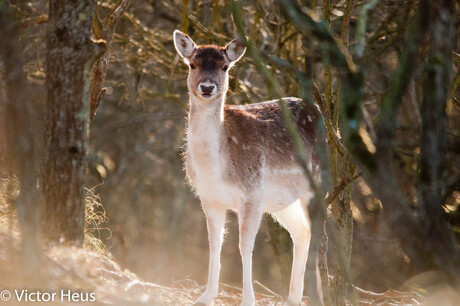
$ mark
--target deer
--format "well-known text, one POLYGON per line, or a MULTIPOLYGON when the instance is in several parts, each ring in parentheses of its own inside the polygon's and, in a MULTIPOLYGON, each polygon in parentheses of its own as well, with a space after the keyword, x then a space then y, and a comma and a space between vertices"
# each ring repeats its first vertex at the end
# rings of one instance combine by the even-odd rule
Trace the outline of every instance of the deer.
MULTIPOLYGON (((252 255, 255 241, 264 213, 271 214, 275 220, 288 230, 293 241, 293 260, 288 298, 285 305, 299 305, 302 301, 306 264, 311 235, 307 206, 313 194, 303 169, 297 160, 293 142, 287 133, 281 109, 278 100, 241 105, 226 105, 226 97, 229 85, 229 70, 245 55, 246 47, 239 39, 232 40, 224 47, 213 45, 198 45, 185 33, 175 29, 173 36, 175 48, 189 68, 187 83, 189 96, 188 122, 186 132, 186 146, 184 154, 185 171, 189 183, 199 199, 206 218, 209 247, 209 260, 208 277, 206 289, 196 301, 194 305, 208 305, 217 297, 221 264, 220 259, 227 210, 234 210, 238 215, 239 238, 239 250, 242 258, 243 280, 242 305, 254 305, 255 301, 252 278, 252 255)), ((317 168, 313 148, 316 142, 314 124, 317 115, 305 108, 299 98, 283 98, 290 111, 304 143, 311 169, 317 168)))

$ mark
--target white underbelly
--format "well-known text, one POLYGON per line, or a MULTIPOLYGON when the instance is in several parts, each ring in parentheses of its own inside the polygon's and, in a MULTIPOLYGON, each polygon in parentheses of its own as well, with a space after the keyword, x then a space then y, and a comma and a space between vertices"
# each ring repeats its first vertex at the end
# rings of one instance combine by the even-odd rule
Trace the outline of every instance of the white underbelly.
POLYGON ((304 175, 300 168, 292 168, 290 169, 282 169, 267 171, 264 175, 264 182, 262 186, 262 199, 264 208, 264 212, 275 212, 283 209, 295 202, 297 200, 301 198, 307 201, 311 200, 311 191, 304 175))

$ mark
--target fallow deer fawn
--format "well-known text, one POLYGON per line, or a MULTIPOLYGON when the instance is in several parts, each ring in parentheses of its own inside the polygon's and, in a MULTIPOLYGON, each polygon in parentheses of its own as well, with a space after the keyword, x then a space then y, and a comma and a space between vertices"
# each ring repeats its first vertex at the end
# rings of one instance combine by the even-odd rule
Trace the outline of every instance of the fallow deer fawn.
MULTIPOLYGON (((294 245, 294 254, 289 295, 286 304, 299 305, 302 298, 305 270, 310 239, 310 223, 306 206, 312 195, 306 178, 295 157, 294 146, 286 131, 281 110, 277 100, 247 105, 224 105, 228 88, 229 70, 245 53, 246 48, 235 39, 223 47, 209 45, 197 46, 189 36, 177 30, 173 33, 175 48, 189 66, 188 87, 190 98, 190 106, 187 131, 187 147, 185 157, 186 172, 190 183, 199 197, 206 216, 210 251, 208 280, 206 290, 195 303, 209 305, 217 295, 220 269, 220 255, 227 209, 237 211, 239 224, 239 245, 243 266, 243 286, 242 305, 253 305, 255 301, 252 282, 252 251, 263 213, 269 213, 290 232, 294 245)), ((304 141, 312 165, 312 149, 315 143, 314 122, 314 115, 303 108, 299 99, 291 98, 283 98, 291 112, 304 141)))

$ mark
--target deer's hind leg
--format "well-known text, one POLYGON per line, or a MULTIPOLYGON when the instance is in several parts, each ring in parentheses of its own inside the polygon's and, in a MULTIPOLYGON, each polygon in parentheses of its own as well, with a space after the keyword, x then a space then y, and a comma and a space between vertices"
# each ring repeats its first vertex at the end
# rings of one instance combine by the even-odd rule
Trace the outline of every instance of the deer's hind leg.
POLYGON ((306 214, 301 205, 300 199, 281 211, 272 214, 279 223, 289 231, 294 244, 293 257, 293 261, 289 294, 286 305, 299 305, 302 299, 304 284, 304 277, 309 246, 311 236, 309 219, 307 218, 306 214))

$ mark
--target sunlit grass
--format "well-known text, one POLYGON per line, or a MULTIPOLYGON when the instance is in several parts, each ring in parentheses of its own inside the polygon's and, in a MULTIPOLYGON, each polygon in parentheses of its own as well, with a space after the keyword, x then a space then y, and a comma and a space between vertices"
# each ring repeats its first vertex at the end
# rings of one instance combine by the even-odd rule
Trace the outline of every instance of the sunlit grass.
MULTIPOLYGON (((84 244, 87 249, 102 254, 108 254, 108 249, 101 239, 101 232, 108 231, 110 238, 111 232, 109 228, 103 226, 109 221, 104 208, 102 205, 100 197, 94 192, 98 185, 90 189, 85 188, 85 219, 84 240, 84 244)), ((17 221, 17 217, 14 205, 14 201, 17 197, 19 193, 19 183, 16 177, 3 173, 0 177, 0 231, 13 236, 19 236, 19 230, 17 221)))
POLYGON ((85 188, 85 220, 84 241, 85 247, 92 251, 103 254, 108 252, 106 245, 102 242, 101 237, 101 231, 108 231, 111 237, 111 232, 109 228, 102 226, 108 222, 108 218, 106 215, 106 211, 102 205, 100 197, 95 192, 96 186, 90 189, 85 188))
POLYGON ((19 183, 16 177, 9 175, 3 172, 0 177, 0 232, 7 233, 8 235, 17 237, 19 236, 19 232, 16 212, 13 205, 13 202, 17 197, 19 193, 19 183))

